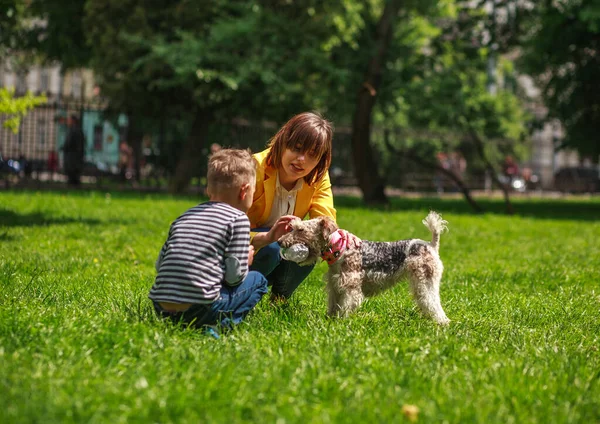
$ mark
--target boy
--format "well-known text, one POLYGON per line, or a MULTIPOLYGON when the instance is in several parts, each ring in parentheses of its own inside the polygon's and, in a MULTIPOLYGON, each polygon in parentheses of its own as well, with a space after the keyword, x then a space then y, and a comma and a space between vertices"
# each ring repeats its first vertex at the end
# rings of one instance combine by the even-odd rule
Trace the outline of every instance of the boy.
MULTIPOLYGON (((255 162, 247 150, 223 149, 213 154, 208 163, 207 190, 210 200, 194 207, 183 214, 171 225, 168 237, 160 252, 156 264, 157 276, 149 295, 159 316, 168 318, 177 322, 182 321, 199 328, 217 325, 228 328, 241 322, 250 310, 255 307, 267 290, 267 280, 259 272, 247 270, 255 253, 250 244, 250 223, 245 213, 252 203, 256 179, 255 162)), ((214 330, 206 329, 215 336, 214 330)))

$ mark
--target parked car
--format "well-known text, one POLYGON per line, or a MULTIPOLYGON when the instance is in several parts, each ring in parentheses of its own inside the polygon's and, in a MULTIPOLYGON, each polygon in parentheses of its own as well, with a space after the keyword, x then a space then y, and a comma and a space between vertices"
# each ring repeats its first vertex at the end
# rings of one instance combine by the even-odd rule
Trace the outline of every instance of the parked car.
POLYGON ((554 185, 555 189, 562 192, 579 193, 587 193, 600 191, 600 172, 598 168, 588 167, 566 167, 559 170, 554 177, 554 185))

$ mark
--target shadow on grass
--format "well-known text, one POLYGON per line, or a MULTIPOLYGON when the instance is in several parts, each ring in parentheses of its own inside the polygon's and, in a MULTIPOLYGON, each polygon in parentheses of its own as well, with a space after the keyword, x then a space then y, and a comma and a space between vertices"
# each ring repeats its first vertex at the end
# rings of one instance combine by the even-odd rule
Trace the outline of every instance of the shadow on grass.
POLYGON ((0 232, 0 241, 10 241, 15 240, 15 237, 9 234, 5 231, 4 232, 0 232))
MULTIPOLYGON (((544 219, 595 221, 600 219, 600 197, 595 197, 589 200, 583 199, 553 199, 512 197, 511 201, 515 210, 515 216, 544 219)), ((442 213, 447 212, 455 214, 478 215, 463 198, 418 197, 404 198, 396 197, 390 198, 390 206, 372 207, 365 206, 359 197, 335 195, 335 206, 345 208, 359 208, 383 211, 418 211, 435 210, 442 213)), ((119 189, 101 189, 91 188, 70 190, 66 188, 62 190, 58 189, 49 189, 44 192, 80 197, 105 196, 108 192, 113 199, 141 199, 150 198, 158 200, 165 199, 174 199, 199 203, 208 200, 203 195, 191 193, 176 195, 166 193, 131 189, 127 190, 119 189)), ((504 201, 500 199, 476 198, 477 203, 484 209, 484 213, 506 215, 504 201)), ((3 215, 4 211, 0 210, 0 223, 4 224, 5 219, 3 215)), ((66 217, 67 222, 87 222, 84 220, 70 220, 66 217)), ((93 224, 100 222, 89 222, 93 224)))
MULTIPOLYGON (((541 199, 518 199, 511 199, 515 210, 515 216, 543 219, 593 221, 600 220, 600 201, 595 199, 590 201, 582 200, 541 199)), ((335 201, 336 207, 353 208, 362 208, 383 211, 414 211, 435 210, 442 213, 477 215, 464 199, 448 199, 432 197, 414 198, 391 198, 389 206, 371 207, 365 206, 359 198, 354 197, 336 196, 335 201)), ((503 200, 483 199, 476 199, 486 213, 505 215, 505 208, 503 200)))
MULTIPOLYGON (((28 227, 37 226, 58 225, 74 223, 83 223, 87 225, 96 225, 104 223, 98 219, 81 218, 59 217, 50 217, 38 212, 27 214, 20 214, 10 210, 0 209, 0 225, 4 227, 28 227)), ((2 235, 0 232, 0 238, 2 235)))
POLYGON ((31 188, 25 187, 18 190, 8 188, 4 190, 0 189, 0 194, 4 192, 12 194, 27 195, 31 195, 31 193, 41 193, 79 198, 102 197, 109 195, 113 199, 137 200, 150 198, 188 200, 196 202, 208 201, 208 197, 200 193, 190 192, 188 193, 174 194, 169 193, 165 190, 158 190, 150 188, 133 188, 125 189, 121 187, 110 187, 104 188, 92 186, 83 186, 79 188, 73 188, 65 185, 60 187, 55 186, 31 188))

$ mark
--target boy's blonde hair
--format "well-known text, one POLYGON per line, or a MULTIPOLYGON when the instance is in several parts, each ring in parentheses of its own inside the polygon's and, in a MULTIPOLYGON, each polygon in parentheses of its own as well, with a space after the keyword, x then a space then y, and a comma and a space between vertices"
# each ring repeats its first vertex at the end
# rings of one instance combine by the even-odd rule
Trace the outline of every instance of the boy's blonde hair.
POLYGON ((256 164, 249 150, 235 149, 222 149, 211 156, 208 163, 207 184, 208 188, 215 193, 229 189, 236 189, 247 183, 251 185, 255 185, 256 171, 256 164))

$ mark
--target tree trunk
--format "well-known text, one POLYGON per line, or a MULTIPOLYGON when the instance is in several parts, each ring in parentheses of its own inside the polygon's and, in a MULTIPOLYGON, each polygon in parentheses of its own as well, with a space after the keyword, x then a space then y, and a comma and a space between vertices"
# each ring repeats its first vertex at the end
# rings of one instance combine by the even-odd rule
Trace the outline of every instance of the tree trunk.
POLYGON ((182 193, 189 185, 191 178, 195 176, 197 170, 204 167, 200 167, 201 161, 207 160, 202 153, 205 143, 212 114, 202 110, 195 114, 196 117, 193 123, 189 134, 181 150, 176 169, 169 186, 169 192, 174 193, 182 193))
POLYGON ((510 215, 514 214, 514 209, 510 200, 510 196, 509 192, 508 187, 499 180, 498 175, 494 167, 485 153, 483 142, 474 129, 470 126, 469 130, 472 140, 479 155, 484 162, 493 182, 502 190, 505 202, 506 213, 510 215))
POLYGON ((352 142, 353 159, 355 171, 359 186, 363 194, 364 201, 368 204, 382 204, 389 203, 384 191, 385 182, 378 172, 378 168, 370 142, 372 112, 376 99, 377 92, 381 82, 385 59, 393 32, 393 24, 400 8, 400 0, 388 0, 378 24, 375 42, 375 48, 364 77, 364 81, 359 88, 358 92, 356 109, 353 121, 352 142))

